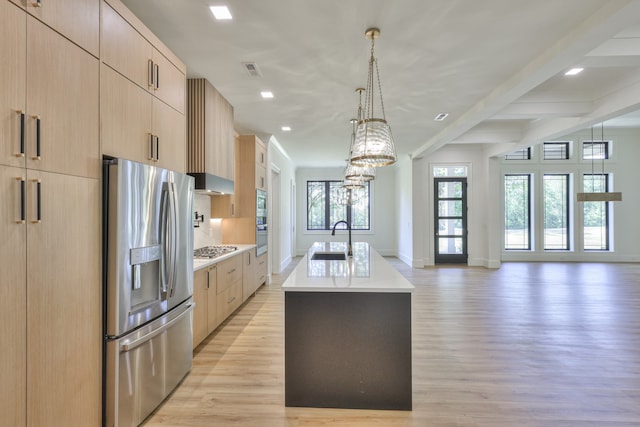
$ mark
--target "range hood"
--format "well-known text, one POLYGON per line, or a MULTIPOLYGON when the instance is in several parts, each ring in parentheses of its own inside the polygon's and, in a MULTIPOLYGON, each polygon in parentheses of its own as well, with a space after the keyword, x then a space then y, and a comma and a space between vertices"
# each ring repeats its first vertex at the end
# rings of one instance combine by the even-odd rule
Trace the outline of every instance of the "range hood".
POLYGON ((188 175, 195 178, 195 190, 197 193, 214 195, 217 194, 234 194, 234 183, 232 180, 208 173, 189 173, 188 175))

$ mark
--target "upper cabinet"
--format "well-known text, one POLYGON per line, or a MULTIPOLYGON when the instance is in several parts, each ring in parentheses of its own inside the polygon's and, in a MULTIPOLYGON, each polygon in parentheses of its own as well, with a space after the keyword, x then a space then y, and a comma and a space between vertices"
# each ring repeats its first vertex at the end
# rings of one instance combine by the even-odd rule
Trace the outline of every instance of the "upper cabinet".
POLYGON ((234 181, 234 140, 233 107, 206 79, 189 79, 187 85, 188 98, 187 115, 188 124, 187 129, 187 167, 189 173, 210 173, 234 181))
MULTIPOLYGON (((211 207, 212 217, 232 218, 247 218, 251 223, 245 232, 238 229, 233 231, 233 238, 228 234, 229 241, 255 244, 256 196, 256 189, 266 190, 266 146, 256 135, 240 135, 236 141, 234 196, 216 196, 212 197, 211 207)), ((225 238, 225 224, 223 224, 223 241, 225 238)))
POLYGON ((57 31, 96 57, 99 55, 99 33, 97 29, 99 25, 100 0, 24 0, 15 2, 25 6, 27 12, 57 31))
POLYGON ((101 137, 103 154, 155 165, 184 173, 186 166, 186 125, 185 112, 186 88, 185 67, 130 11, 117 0, 109 0, 102 8, 102 30, 101 59, 103 63, 101 77, 101 137))
POLYGON ((0 40, 0 50, 3 60, 0 66, 3 77, 0 81, 0 164, 98 178, 100 173, 98 136, 99 122, 99 61, 95 57, 11 3, 2 1, 2 29, 8 29, 0 40))
POLYGON ((24 167, 26 112, 26 15, 24 11, 10 3, 3 0, 0 4, 0 26, 2 30, 2 37, 0 37, 0 74, 3 78, 0 78, 0 164, 14 166, 24 167))

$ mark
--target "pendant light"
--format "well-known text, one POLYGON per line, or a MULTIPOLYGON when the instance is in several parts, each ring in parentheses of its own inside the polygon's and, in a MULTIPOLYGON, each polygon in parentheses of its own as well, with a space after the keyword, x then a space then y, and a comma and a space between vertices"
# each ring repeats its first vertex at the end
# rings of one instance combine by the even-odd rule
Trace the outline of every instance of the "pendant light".
POLYGON ((351 164, 357 166, 370 166, 377 167, 390 165, 396 162, 397 157, 390 127, 387 122, 385 113, 377 60, 374 55, 374 47, 375 41, 380 35, 380 30, 376 28, 368 28, 365 33, 365 37, 371 41, 371 55, 369 61, 365 103, 365 115, 358 123, 353 147, 350 159, 351 164), (380 110, 373 109, 378 106, 375 100, 374 83, 376 79, 380 110))
MULTIPOLYGON (((603 192, 581 192, 577 193, 577 202, 609 202, 622 201, 622 192, 609 192, 605 191, 603 192)), ((591 128, 591 179, 594 180, 596 175, 594 171, 594 149, 595 143, 594 138, 593 125, 591 128)), ((601 157, 601 170, 600 177, 605 177, 604 168, 604 161, 605 157, 604 153, 601 157)), ((604 122, 601 122, 601 137, 600 141, 603 145, 605 143, 604 136, 604 122)), ((596 188, 595 187, 592 181, 592 188, 596 188)))
MULTIPOLYGON (((345 170, 345 180, 369 181, 375 179, 375 168, 372 166, 359 166, 351 164, 349 160, 347 160, 347 164, 345 170)), ((356 119, 351 119, 352 129, 349 158, 350 159, 352 157, 357 125, 362 119, 362 93, 366 90, 363 88, 357 88, 356 91, 359 95, 359 102, 356 119)))

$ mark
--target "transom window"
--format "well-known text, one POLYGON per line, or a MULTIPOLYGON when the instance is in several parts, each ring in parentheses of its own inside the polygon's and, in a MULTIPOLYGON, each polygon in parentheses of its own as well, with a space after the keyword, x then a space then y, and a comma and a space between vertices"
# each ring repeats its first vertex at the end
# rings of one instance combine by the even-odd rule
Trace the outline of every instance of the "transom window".
MULTIPOLYGON (((370 184, 366 181, 364 187, 356 190, 345 190, 342 181, 334 180, 320 180, 316 181, 307 181, 307 230, 330 230, 337 221, 346 220, 351 226, 352 230, 370 230, 370 184)), ((341 224, 336 228, 346 228, 345 224, 341 224)))
POLYGON ((569 142, 565 141, 559 142, 544 142, 543 147, 543 156, 544 160, 565 160, 569 159, 569 142))
POLYGON ((531 147, 527 147, 522 149, 516 150, 505 155, 504 158, 506 160, 530 160, 531 158, 531 147))
POLYGON ((600 160, 609 158, 609 150, 608 141, 584 141, 582 145, 582 158, 585 160, 600 160))

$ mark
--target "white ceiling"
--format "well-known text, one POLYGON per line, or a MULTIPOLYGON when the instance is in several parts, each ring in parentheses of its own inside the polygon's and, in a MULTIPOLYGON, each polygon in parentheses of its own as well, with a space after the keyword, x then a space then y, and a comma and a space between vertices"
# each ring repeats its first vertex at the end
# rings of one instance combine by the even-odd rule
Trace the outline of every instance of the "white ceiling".
POLYGON ((187 64, 189 78, 207 78, 234 106, 236 131, 275 137, 297 166, 343 166, 348 151, 351 132, 350 119, 355 115, 358 100, 355 89, 366 84, 370 42, 364 38, 365 29, 379 26, 382 36, 375 42, 387 119, 392 128, 398 155, 420 156, 449 143, 490 143, 495 153, 537 143, 607 120, 606 126, 639 126, 640 114, 621 115, 640 110, 640 0, 183 0, 122 0, 125 4, 187 64), (214 21, 207 6, 227 3, 234 18, 230 21, 214 21), (241 63, 256 62, 262 77, 249 77, 241 63), (575 77, 564 77, 564 72, 577 65, 586 69, 575 77), (263 101, 259 92, 270 89, 276 98, 263 101), (450 113, 446 121, 436 123, 433 119, 440 112, 450 113), (291 125, 292 132, 281 132, 282 125, 291 125))

